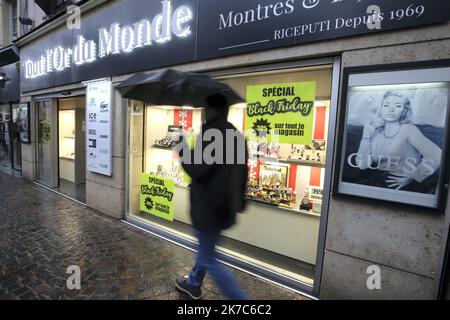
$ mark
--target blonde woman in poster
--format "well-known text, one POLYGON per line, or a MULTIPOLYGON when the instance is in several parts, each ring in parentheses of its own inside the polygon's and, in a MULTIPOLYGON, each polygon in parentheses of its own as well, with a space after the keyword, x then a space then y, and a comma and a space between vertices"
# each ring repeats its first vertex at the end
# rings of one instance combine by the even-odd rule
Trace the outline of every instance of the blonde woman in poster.
POLYGON ((428 193, 426 184, 422 185, 426 179, 433 175, 441 167, 441 149, 421 132, 417 126, 412 123, 413 111, 410 99, 405 95, 397 92, 389 91, 384 94, 382 102, 375 119, 371 120, 364 126, 363 133, 356 159, 357 166, 362 170, 370 169, 377 170, 379 174, 371 178, 371 182, 380 187, 428 193))

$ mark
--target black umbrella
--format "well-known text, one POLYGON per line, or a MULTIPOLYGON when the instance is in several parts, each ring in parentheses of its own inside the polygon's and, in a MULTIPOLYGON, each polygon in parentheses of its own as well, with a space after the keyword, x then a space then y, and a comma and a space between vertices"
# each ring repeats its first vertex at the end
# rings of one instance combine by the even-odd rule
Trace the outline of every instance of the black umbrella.
POLYGON ((209 76, 202 74, 182 72, 168 69, 162 72, 137 74, 119 84, 117 87, 122 94, 124 98, 139 100, 155 105, 191 106, 196 107, 202 107, 206 106, 205 99, 214 94, 221 94, 226 97, 230 105, 244 101, 236 92, 227 85, 214 79, 209 76))

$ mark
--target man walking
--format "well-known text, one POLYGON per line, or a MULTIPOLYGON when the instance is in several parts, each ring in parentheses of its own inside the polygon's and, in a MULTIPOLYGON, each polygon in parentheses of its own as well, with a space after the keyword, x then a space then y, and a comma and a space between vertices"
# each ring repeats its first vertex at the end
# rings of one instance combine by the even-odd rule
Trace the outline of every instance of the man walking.
MULTIPOLYGON (((180 152, 183 168, 192 179, 190 198, 191 204, 190 212, 192 221, 199 243, 198 250, 194 267, 190 274, 181 279, 176 279, 176 288, 188 294, 194 299, 200 299, 202 295, 201 288, 205 276, 208 271, 216 284, 227 298, 233 300, 248 300, 247 295, 224 265, 217 261, 217 253, 215 247, 219 239, 220 232, 233 226, 236 221, 236 213, 244 211, 245 207, 245 191, 248 173, 247 164, 248 155, 244 136, 227 120, 229 107, 227 99, 223 96, 216 94, 206 99, 207 105, 205 109, 205 123, 202 127, 202 132, 193 150, 189 151, 189 157, 180 152), (213 142, 223 150, 215 150, 212 155, 216 161, 212 165, 210 160, 205 159, 205 150, 210 150, 213 142), (210 137, 220 132, 222 139, 217 141, 213 138, 205 142, 205 137, 210 137), (203 155, 199 161, 198 154, 203 155)), ((187 150, 187 142, 183 141, 182 149, 187 150)))

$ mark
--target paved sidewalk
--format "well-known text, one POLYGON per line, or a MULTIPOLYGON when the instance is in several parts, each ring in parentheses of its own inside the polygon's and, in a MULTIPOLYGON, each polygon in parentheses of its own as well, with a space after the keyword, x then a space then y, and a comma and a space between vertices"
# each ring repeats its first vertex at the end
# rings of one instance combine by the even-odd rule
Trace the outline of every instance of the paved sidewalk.
MULTIPOLYGON (((191 269, 194 256, 192 252, 127 225, 120 221, 108 218, 67 199, 24 180, 6 175, 0 172, 0 300, 9 299, 157 299, 166 300, 187 299, 185 295, 179 294, 174 287, 174 277, 187 273, 191 269), (73 265, 80 266, 82 274, 81 290, 68 290, 66 285, 67 267, 73 265)), ((244 273, 232 270, 252 298, 257 299, 305 299, 302 296, 265 282, 244 273)), ((224 299, 208 277, 204 289, 204 299, 224 299)))

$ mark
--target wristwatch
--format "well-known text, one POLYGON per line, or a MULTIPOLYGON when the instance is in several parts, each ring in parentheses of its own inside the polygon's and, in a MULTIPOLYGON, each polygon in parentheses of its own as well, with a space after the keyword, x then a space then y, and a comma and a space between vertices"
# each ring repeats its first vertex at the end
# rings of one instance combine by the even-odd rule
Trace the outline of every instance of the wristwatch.
POLYGON ((305 198, 302 199, 300 207, 301 210, 305 210, 309 211, 311 209, 310 204, 310 203, 309 199, 305 197, 305 198))

